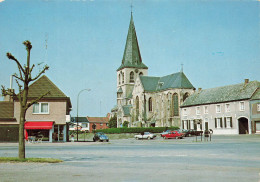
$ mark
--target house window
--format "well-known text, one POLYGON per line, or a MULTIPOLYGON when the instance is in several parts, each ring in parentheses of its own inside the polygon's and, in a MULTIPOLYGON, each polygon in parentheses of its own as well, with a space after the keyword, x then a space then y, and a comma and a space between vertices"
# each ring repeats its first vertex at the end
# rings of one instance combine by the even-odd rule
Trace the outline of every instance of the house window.
POLYGON ((198 107, 200 106, 196 107, 196 115, 200 115, 200 107, 198 107))
POLYGON ((216 113, 220 113, 221 111, 221 106, 220 105, 216 105, 216 113))
POLYGON ((243 102, 241 102, 239 103, 240 111, 244 111, 245 109, 245 103, 243 102))
POLYGON ((225 117, 225 128, 232 128, 232 117, 225 117))
POLYGON ((37 103, 33 104, 33 114, 49 114, 49 104, 47 103, 37 103))
POLYGON ((187 116, 187 109, 183 109, 183 116, 187 116))
POLYGON ((134 83, 134 72, 132 72, 134 71, 130 72, 130 83, 134 83))
POLYGON ((215 118, 215 128, 222 128, 223 127, 222 122, 222 118, 215 118))
POLYGON ((225 110, 226 112, 230 112, 230 104, 226 104, 225 106, 225 110))
POLYGON ((148 101, 149 109, 150 113, 152 110, 152 98, 150 97, 148 101))
POLYGON ((190 129, 194 129, 194 120, 191 120, 190 123, 190 129))
POLYGON ((208 114, 208 106, 204 106, 204 114, 208 114))
POLYGON ((257 111, 260 112, 260 104, 257 104, 257 111))

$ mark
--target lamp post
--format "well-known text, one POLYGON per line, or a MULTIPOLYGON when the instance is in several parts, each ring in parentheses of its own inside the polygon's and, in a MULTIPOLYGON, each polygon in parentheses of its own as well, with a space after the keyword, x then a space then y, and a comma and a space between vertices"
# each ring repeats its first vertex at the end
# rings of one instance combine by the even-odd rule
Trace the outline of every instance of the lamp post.
POLYGON ((78 94, 77 99, 77 143, 78 141, 78 113, 79 101, 79 97, 80 93, 82 93, 84 91, 89 91, 92 89, 85 89, 81 90, 78 94))

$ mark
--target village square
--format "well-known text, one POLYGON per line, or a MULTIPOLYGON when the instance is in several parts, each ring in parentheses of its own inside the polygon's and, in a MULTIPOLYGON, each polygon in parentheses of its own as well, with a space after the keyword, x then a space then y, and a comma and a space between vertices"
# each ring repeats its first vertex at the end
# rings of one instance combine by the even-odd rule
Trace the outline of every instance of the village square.
MULTIPOLYGON (((238 12, 234 11, 231 17, 226 15, 233 9, 233 4, 226 3, 220 4, 221 10, 209 3, 191 1, 195 7, 177 2, 173 3, 169 2, 161 3, 154 1, 150 4, 146 2, 112 2, 119 8, 124 10, 117 12, 117 16, 110 17, 116 12, 110 3, 93 1, 54 2, 55 6, 45 1, 39 12, 27 9, 26 2, 12 19, 29 12, 39 16, 39 23, 46 24, 43 31, 38 29, 34 17, 24 20, 25 25, 33 19, 32 33, 25 28, 23 33, 14 36, 13 43, 9 40, 0 58, 1 63, 0 134, 0 157, 38 158, 57 158, 64 162, 56 164, 29 164, 0 163, 0 181, 157 181, 162 180, 191 181, 260 181, 260 109, 259 54, 260 36, 251 37, 258 34, 256 28, 247 28, 254 24, 248 20, 258 11, 251 5, 258 2, 250 2, 245 10, 242 2, 236 4, 237 8, 247 12, 247 16, 239 14, 241 20, 246 26, 239 26, 240 20, 235 19, 238 12), (214 39, 213 43, 208 32, 198 33, 204 31, 200 26, 204 26, 211 30, 207 23, 214 27, 214 39), (187 18, 195 18, 190 14, 177 11, 187 9, 201 17, 187 22, 187 18), (154 14, 149 19, 142 18, 146 6, 154 14), (205 7, 213 8, 211 14, 205 19, 205 7), (183 27, 187 35, 178 34, 179 27, 183 27), (222 49, 206 53, 208 47, 222 49), (166 12, 157 14, 157 5, 166 12), (173 21, 158 18, 172 17, 176 13, 173 21), (177 32, 173 31, 166 32, 172 24, 177 32), (240 47, 239 41, 244 43, 251 48, 240 47), (218 24, 213 22, 220 19, 224 21, 218 24), (70 10, 71 16, 65 14, 66 10, 70 10), (199 34, 189 34, 192 29, 199 34), (83 8, 90 8, 85 14, 83 8), (100 15, 96 10, 105 11, 100 15), (230 36, 244 32, 240 36, 230 36), (42 35, 38 40, 36 34, 42 35)), ((10 8, 17 8, 18 2, 0 1, 0 14, 6 15, 10 8)), ((1 32, 6 33, 15 26, 6 21, 7 27, 1 32)))

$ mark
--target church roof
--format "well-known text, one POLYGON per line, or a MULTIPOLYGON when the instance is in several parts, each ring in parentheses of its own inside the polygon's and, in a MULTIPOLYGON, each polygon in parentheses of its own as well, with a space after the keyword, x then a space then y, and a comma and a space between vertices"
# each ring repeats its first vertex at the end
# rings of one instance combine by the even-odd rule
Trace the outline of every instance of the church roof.
POLYGON ((118 93, 123 93, 123 91, 121 87, 120 87, 117 92, 118 93))
MULTIPOLYGON (((207 104, 218 103, 234 101, 250 99, 256 91, 260 86, 260 82, 256 81, 250 81, 252 82, 232 85, 202 90, 196 92, 187 98, 181 107, 191 106, 207 104)), ((256 98, 257 96, 260 93, 256 93, 256 98)))
POLYGON ((176 73, 162 77, 141 76, 140 75, 140 79, 145 91, 151 92, 165 90, 172 88, 179 88, 188 89, 192 89, 194 88, 186 76, 183 72, 180 72, 176 73))
POLYGON ((128 32, 125 48, 121 66, 116 70, 118 71, 124 68, 137 68, 148 69, 148 68, 144 63, 143 65, 142 60, 139 48, 137 37, 134 24, 132 13, 131 14, 131 18, 129 27, 128 32))
POLYGON ((132 105, 126 105, 122 106, 124 114, 124 116, 131 116, 130 112, 131 112, 132 105))

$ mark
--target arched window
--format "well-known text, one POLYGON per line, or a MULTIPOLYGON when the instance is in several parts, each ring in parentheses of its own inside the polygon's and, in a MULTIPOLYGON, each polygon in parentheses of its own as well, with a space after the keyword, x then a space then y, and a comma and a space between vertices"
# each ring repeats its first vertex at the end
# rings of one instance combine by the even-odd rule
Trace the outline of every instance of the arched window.
POLYGON ((174 95, 173 93, 172 100, 173 114, 173 116, 179 116, 179 106, 178 99, 178 95, 176 92, 174 95))
POLYGON ((138 121, 139 111, 139 97, 137 95, 136 100, 136 104, 135 102, 136 106, 136 121, 138 121))
POLYGON ((183 102, 188 98, 189 94, 187 93, 185 93, 183 97, 183 102))
POLYGON ((140 71, 139 76, 143 76, 143 73, 141 72, 140 71))
POLYGON ((148 101, 149 109, 150 113, 152 110, 152 98, 150 97, 148 101))
POLYGON ((124 82, 124 73, 122 73, 122 85, 124 82))
POLYGON ((134 71, 130 72, 130 83, 133 83, 134 81, 134 72, 132 72, 134 71))
POLYGON ((119 78, 118 76, 119 84, 120 86, 121 80, 121 74, 119 72, 119 78))

